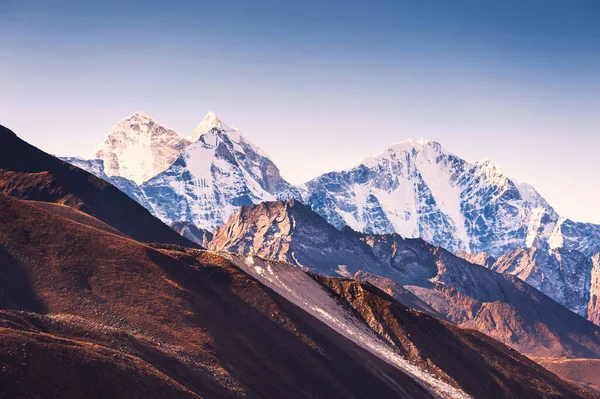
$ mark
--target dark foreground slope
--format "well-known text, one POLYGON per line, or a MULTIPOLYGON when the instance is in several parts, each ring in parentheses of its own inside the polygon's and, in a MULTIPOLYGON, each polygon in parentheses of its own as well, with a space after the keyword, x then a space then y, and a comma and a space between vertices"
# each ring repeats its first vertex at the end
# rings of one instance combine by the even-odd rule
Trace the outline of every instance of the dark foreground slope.
POLYGON ((353 343, 247 275, 220 255, 185 248, 160 250, 86 224, 31 203, 0 195, 0 357, 3 369, 0 373, 0 396, 8 398, 23 397, 119 397, 292 398, 337 397, 430 398, 431 394, 401 371, 353 343))
POLYGON ((85 171, 47 154, 22 140, 7 128, 0 126, 0 192, 16 198, 58 203, 70 206, 91 215, 131 237, 142 242, 163 242, 197 247, 197 245, 178 235, 135 201, 110 184, 85 171))

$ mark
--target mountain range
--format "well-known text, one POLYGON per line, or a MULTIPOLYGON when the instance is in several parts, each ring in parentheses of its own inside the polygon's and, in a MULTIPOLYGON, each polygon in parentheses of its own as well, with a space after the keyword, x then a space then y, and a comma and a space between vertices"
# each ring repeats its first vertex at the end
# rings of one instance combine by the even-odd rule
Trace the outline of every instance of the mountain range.
POLYGON ((529 341, 540 354, 590 354, 598 350, 597 327, 515 277, 490 271, 418 239, 406 240, 397 235, 374 235, 336 229, 308 207, 292 199, 239 208, 224 226, 203 237, 211 245, 244 242, 254 236, 253 244, 292 260, 298 255, 296 265, 242 253, 202 249, 174 232, 109 183, 49 155, 24 142, 7 129, 0 127, 0 277, 0 397, 141 398, 179 397, 244 398, 380 397, 385 398, 598 398, 597 392, 559 377, 506 345, 471 329, 464 329, 426 313, 432 309, 450 319, 442 304, 455 296, 453 288, 482 301, 501 299, 498 312, 506 307, 544 324, 536 330, 544 343, 529 341), (413 299, 411 306, 423 306, 424 311, 411 309, 366 280, 333 276, 340 271, 353 272, 352 255, 379 261, 391 256, 389 267, 415 286, 397 293, 413 299), (340 263, 332 258, 347 248, 345 242, 357 247, 340 263), (414 294, 420 287, 440 296, 438 301, 414 294), (299 259, 314 259, 313 274, 299 259), (332 235, 329 244, 310 232, 332 235), (320 244, 310 252, 305 238, 320 244), (266 243, 280 243, 280 250, 266 243))
MULTIPOLYGON (((445 150, 439 143, 425 140, 401 142, 347 170, 327 173, 296 187, 286 181, 264 151, 247 140, 238 130, 224 123, 211 111, 188 138, 180 135, 139 111, 119 122, 110 131, 106 139, 89 159, 64 157, 66 161, 95 175, 109 186, 115 186, 158 219, 172 227, 175 238, 160 239, 138 236, 98 214, 90 214, 119 233, 143 242, 158 242, 208 248, 348 339, 358 336, 358 346, 392 364, 430 392, 451 392, 453 388, 465 389, 453 374, 420 356, 413 357, 396 334, 388 307, 384 325, 372 306, 363 309, 365 287, 375 287, 401 306, 460 327, 473 329, 505 344, 578 383, 600 386, 593 375, 573 371, 600 364, 600 330, 598 324, 600 226, 563 219, 532 186, 509 178, 488 158, 472 164, 445 150), (338 296, 378 337, 376 341, 362 330, 337 321, 349 319, 336 308, 320 308, 317 291, 311 288, 310 298, 298 294, 306 285, 290 290, 300 280, 314 284, 315 279, 330 295, 338 296), (434 376, 435 382, 389 354, 389 348, 399 350, 434 376), (364 294, 355 299, 357 289, 364 294)), ((23 188, 13 179, 3 183, 3 192, 25 199, 38 199, 37 208, 59 212, 40 201, 63 202, 60 195, 39 198, 30 194, 40 189, 23 188)), ((175 257, 189 260, 188 251, 175 257)), ((458 391, 450 397, 461 397, 458 391)), ((376 308, 382 309, 378 298, 376 308)))
POLYGON ((565 249, 578 251, 589 257, 600 251, 600 225, 577 222, 560 216, 531 185, 508 178, 489 158, 472 164, 445 150, 440 143, 425 140, 401 142, 393 145, 381 154, 364 159, 358 166, 344 171, 326 173, 304 184, 294 186, 285 181, 277 167, 260 148, 252 144, 237 129, 224 124, 212 111, 205 117, 189 138, 181 136, 142 113, 137 112, 116 124, 109 132, 107 138, 89 159, 69 158, 65 160, 109 181, 136 200, 165 223, 187 222, 201 229, 210 230, 225 223, 238 207, 278 199, 296 198, 309 206, 338 229, 348 226, 357 231, 372 233, 397 233, 406 238, 420 238, 454 252, 485 253, 498 257, 518 248, 565 249))

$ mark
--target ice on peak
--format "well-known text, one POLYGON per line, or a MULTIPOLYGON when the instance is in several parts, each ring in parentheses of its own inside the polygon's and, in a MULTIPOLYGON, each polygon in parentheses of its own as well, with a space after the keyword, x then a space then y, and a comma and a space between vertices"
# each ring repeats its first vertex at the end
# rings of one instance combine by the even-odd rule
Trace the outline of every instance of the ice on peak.
MULTIPOLYGON (((208 113, 193 132, 192 137, 193 142, 197 141, 201 136, 210 132, 214 129, 227 133, 239 133, 238 129, 229 126, 221 121, 214 112, 210 111, 208 113)), ((231 137, 235 139, 237 137, 231 137)))
POLYGON ((138 110, 133 113, 123 120, 140 119, 153 120, 147 114, 142 111, 138 110))
MULTIPOLYGON (((427 139, 421 138, 418 140, 408 139, 407 141, 411 143, 414 146, 423 146, 427 145, 431 143, 435 143, 427 139)), ((440 144, 438 143, 436 143, 436 144, 440 144)))
POLYGON ((444 150, 441 144, 435 141, 430 140, 422 138, 415 140, 410 138, 403 141, 395 143, 389 148, 391 149, 398 150, 415 149, 419 151, 423 150, 424 148, 431 147, 435 148, 438 151, 442 151, 444 150))
POLYGON ((418 140, 408 139, 404 141, 395 143, 381 154, 374 157, 377 158, 392 153, 406 152, 406 153, 410 154, 414 153, 429 154, 433 151, 433 154, 442 153, 447 153, 443 146, 438 142, 421 138, 418 140))
POLYGON ((218 118, 214 112, 213 111, 209 111, 205 117, 204 120, 216 121, 220 122, 218 118))
POLYGON ((372 166, 379 163, 382 160, 391 157, 397 157, 397 155, 404 152, 409 156, 413 156, 413 152, 422 154, 426 156, 435 155, 439 153, 447 153, 440 143, 422 138, 418 140, 409 138, 407 139, 393 144, 381 153, 365 158, 360 163, 367 166, 372 166))
POLYGON ((487 156, 474 164, 477 166, 483 171, 487 174, 490 175, 504 176, 504 175, 502 171, 497 164, 494 163, 491 158, 487 156))
POLYGON ((173 130, 154 120, 141 111, 137 111, 116 123, 109 131, 104 142, 91 154, 91 159, 101 159, 104 163, 106 177, 120 176, 140 184, 163 171, 175 160, 182 148, 189 144, 189 140, 181 137, 173 130))

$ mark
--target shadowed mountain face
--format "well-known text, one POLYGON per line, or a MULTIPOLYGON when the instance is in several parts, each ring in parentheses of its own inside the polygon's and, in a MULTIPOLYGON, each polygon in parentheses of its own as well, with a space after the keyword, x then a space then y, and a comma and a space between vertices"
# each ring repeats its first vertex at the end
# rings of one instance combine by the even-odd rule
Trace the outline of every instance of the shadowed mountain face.
MULTIPOLYGON (((222 227, 215 230, 213 240, 208 244, 210 248, 261 256, 291 263, 323 275, 353 277, 362 277, 394 295, 394 288, 391 281, 409 291, 440 315, 457 325, 476 329, 524 353, 541 356, 600 357, 600 328, 573 313, 514 276, 499 274, 461 259, 442 249, 431 245, 419 239, 403 239, 397 235, 378 235, 357 233, 349 229, 340 232, 306 206, 295 201, 267 203, 242 208, 222 227)), ((416 308, 426 310, 422 305, 416 308)))
POLYGON ((73 207, 98 219, 134 239, 145 242, 162 242, 197 247, 197 245, 175 233, 136 202, 110 184, 80 169, 43 152, 20 139, 10 130, 0 125, 0 192, 16 198, 56 203, 73 207))
POLYGON ((563 359, 545 358, 534 359, 545 368, 572 381, 592 388, 599 392, 600 392, 600 359, 570 358, 563 359))

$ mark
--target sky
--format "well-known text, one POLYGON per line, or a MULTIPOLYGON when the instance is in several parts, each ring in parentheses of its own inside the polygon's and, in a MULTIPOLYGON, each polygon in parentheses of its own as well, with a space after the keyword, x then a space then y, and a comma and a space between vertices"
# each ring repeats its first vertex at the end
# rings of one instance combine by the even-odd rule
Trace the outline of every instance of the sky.
POLYGON ((600 223, 600 158, 600 1, 533 0, 303 1, 63 1, 0 0, 0 122, 34 145, 52 154, 87 156, 100 144, 114 123, 139 109, 182 135, 189 135, 210 109, 226 123, 239 128, 246 138, 266 151, 289 181, 299 184, 327 171, 346 169, 402 140, 424 138, 440 142, 446 149, 471 162, 489 156, 508 176, 532 184, 561 215, 580 221, 600 223))

